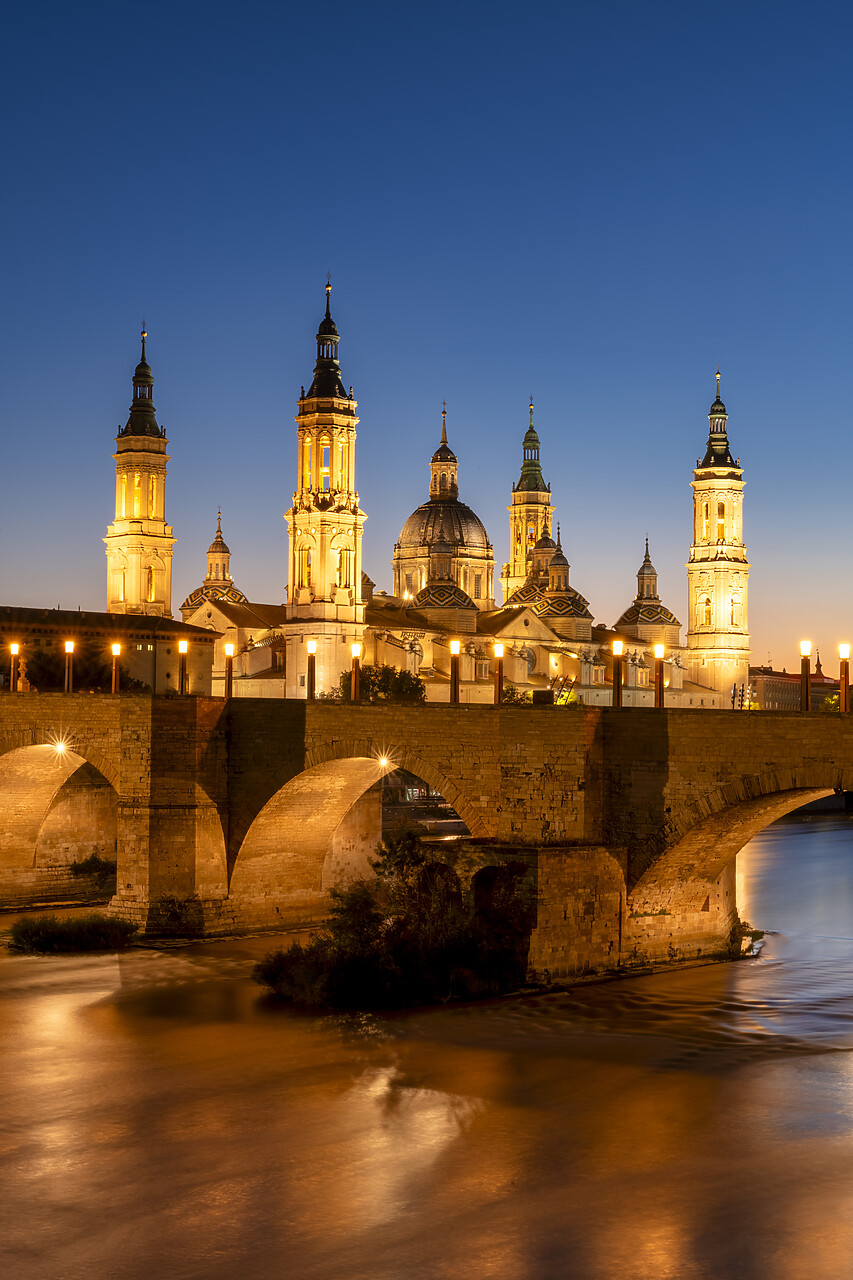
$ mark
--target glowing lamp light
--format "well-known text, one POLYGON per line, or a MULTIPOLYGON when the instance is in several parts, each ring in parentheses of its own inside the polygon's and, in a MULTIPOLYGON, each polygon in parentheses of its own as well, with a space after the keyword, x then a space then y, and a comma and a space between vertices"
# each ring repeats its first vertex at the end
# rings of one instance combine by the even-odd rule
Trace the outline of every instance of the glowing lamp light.
POLYGON ((623 655, 624 647, 624 642, 620 640, 614 640, 612 646, 613 655, 621 657, 623 655))
POLYGON ((307 640, 307 652, 310 654, 316 654, 317 648, 317 644, 316 640, 307 640))
POLYGON ((60 756, 64 755, 66 749, 66 745, 64 741, 60 739, 55 744, 55 748, 56 754, 60 756))
POLYGON ((849 660, 850 652, 850 644, 839 644, 839 656, 841 660, 849 660))
POLYGON ((664 644, 654 644, 654 657, 657 659, 663 659, 665 650, 664 644))
POLYGON ((75 645, 75 643, 72 639, 67 641, 66 640, 64 645, 66 654, 73 654, 75 645))
POLYGON ((360 658, 361 654, 362 647, 360 643, 353 643, 351 647, 351 654, 353 658, 360 658))
POLYGON ((452 655, 459 655, 460 651, 460 642, 457 640, 452 640, 450 643, 450 651, 452 655))
POLYGON ((504 654, 504 646, 500 643, 496 643, 494 646, 494 657, 498 659, 503 658, 504 654))
POLYGON ((811 653, 811 641, 805 640, 800 642, 800 652, 802 657, 810 657, 811 653))
POLYGON ((180 640, 178 644, 178 649, 180 654, 187 654, 188 650, 188 642, 185 640, 180 640))
POLYGON ((10 651, 12 656, 18 656, 20 649, 19 643, 12 643, 10 646, 10 651))
POLYGON ((389 760, 387 756, 382 756, 379 761, 381 768, 387 768, 389 764, 389 760))
POLYGON ((117 657, 121 654, 121 645, 118 643, 113 643, 111 647, 112 656, 117 657))
POLYGON ((224 651, 227 658, 232 658, 234 653, 234 644, 229 642, 224 645, 224 651))

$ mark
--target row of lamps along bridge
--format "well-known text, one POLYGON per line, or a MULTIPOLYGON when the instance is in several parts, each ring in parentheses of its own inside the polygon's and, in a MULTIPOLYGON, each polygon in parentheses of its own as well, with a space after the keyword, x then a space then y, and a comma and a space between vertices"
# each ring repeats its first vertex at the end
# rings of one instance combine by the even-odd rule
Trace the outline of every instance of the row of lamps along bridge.
MULTIPOLYGON (((801 680, 800 711, 811 711, 811 641, 802 641, 800 646, 801 658, 801 680)), ((624 641, 614 640, 612 644, 613 664, 612 707, 622 707, 624 641)), ((850 644, 840 644, 839 712, 850 712, 849 674, 850 644)), ((459 705, 460 701, 460 641, 454 639, 450 644, 450 703, 459 705)), ((653 648, 655 663, 654 679, 655 707, 664 708, 664 644, 655 644, 653 648)), ((503 662, 504 644, 494 643, 494 701, 498 706, 503 702, 504 688, 503 662)), ((350 702, 360 703, 361 643, 353 643, 351 647, 352 665, 350 689, 350 702)), ((316 698, 316 661, 317 641, 310 638, 307 642, 308 664, 306 694, 308 701, 316 698)), ((181 639, 178 643, 179 659, 179 694, 188 693, 187 670, 188 641, 181 639)), ((73 661, 75 642, 68 640, 64 642, 65 656, 64 692, 73 693, 73 661)), ((225 699, 233 697, 233 671, 234 643, 226 643, 225 699)), ((122 645, 112 643, 112 694, 119 693, 119 660, 122 645)), ((20 645, 11 643, 10 691, 14 691, 17 685, 20 645)))

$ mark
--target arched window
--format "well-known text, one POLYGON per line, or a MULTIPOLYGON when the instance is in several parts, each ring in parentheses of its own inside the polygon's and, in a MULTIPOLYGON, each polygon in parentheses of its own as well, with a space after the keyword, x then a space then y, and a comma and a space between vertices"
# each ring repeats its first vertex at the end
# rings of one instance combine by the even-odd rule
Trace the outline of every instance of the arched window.
POLYGON ((135 473, 133 484, 133 516, 138 518, 141 514, 141 473, 135 473))
POLYGON ((441 473, 440 482, 440 490, 446 490, 447 486, 447 477, 446 473, 441 473))
POLYGON ((305 441, 304 450, 304 477, 303 484, 304 488, 311 489, 311 439, 305 441))
POLYGON ((702 531, 702 538, 706 540, 709 536, 709 504, 705 501, 703 508, 702 531))
POLYGON ((146 601, 152 604, 155 600, 155 571, 153 567, 149 566, 146 572, 146 601))
POLYGON ((742 598, 739 592, 733 592, 731 599, 731 606, 730 623, 732 627, 740 627, 742 624, 742 598))
POLYGON ((712 605, 710 596, 704 596, 700 601, 700 624, 706 627, 710 627, 712 622, 712 605))
POLYGON ((719 502, 717 506, 717 541, 725 541, 725 503, 719 502))
POLYGON ((149 479, 148 504, 148 518, 152 519, 156 517, 157 494, 157 477, 152 475, 149 479))
POLYGON ((123 519, 127 514, 127 475, 126 473, 121 476, 120 491, 120 515, 123 519))
POLYGON ((126 569, 120 568, 117 574, 117 598, 118 602, 125 602, 126 598, 126 569))

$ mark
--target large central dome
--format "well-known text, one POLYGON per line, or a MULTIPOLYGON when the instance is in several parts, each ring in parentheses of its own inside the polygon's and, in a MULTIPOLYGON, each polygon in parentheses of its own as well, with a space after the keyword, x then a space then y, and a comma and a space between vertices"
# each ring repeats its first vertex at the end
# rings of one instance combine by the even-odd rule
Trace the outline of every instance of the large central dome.
POLYGON ((424 503, 407 519, 401 531, 398 542, 400 549, 411 550, 416 548, 429 547, 440 538, 449 543, 485 551, 491 548, 485 527, 472 509, 458 499, 438 498, 424 503))
POLYGON ((436 577, 454 584, 471 598, 478 609, 493 608, 493 550, 484 525, 473 511, 458 497, 458 461, 447 441, 445 412, 443 412, 441 441, 430 462, 431 479, 429 500, 418 507, 405 522, 393 552, 394 595, 413 600, 436 577))

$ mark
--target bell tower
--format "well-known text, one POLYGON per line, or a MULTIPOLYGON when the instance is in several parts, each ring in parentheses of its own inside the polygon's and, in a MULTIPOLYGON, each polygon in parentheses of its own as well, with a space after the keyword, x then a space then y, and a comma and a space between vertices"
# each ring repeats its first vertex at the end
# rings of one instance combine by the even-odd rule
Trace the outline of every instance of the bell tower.
POLYGON ((732 458, 727 435, 727 412, 720 396, 720 372, 716 371, 716 396, 709 413, 710 430, 705 457, 697 464, 691 484, 694 497, 694 535, 688 565, 688 605, 687 666, 690 679, 725 693, 734 686, 749 683, 748 581, 749 565, 743 540, 742 509, 744 482, 740 460, 732 458))
POLYGON ((533 402, 531 397, 529 408, 529 426, 523 440, 523 459, 519 482, 513 485, 512 505, 507 508, 510 518, 510 560, 503 567, 501 578, 504 604, 526 581, 531 568, 533 548, 543 535, 551 536, 553 513, 549 484, 545 484, 539 459, 540 441, 533 424, 533 402))
POLYGON ((153 401, 153 374, 146 360, 146 332, 143 326, 141 359, 133 375, 133 396, 128 422, 116 436, 116 475, 115 516, 105 538, 107 561, 107 612, 121 614, 140 614, 171 617, 171 571, 174 540, 172 528, 165 521, 165 493, 166 465, 169 460, 165 432, 157 423, 153 401))
POLYGON ((345 392, 338 358, 339 334, 330 311, 331 283, 326 285, 326 311, 317 333, 317 357, 313 379, 307 395, 302 387, 297 416, 297 484, 291 508, 285 513, 289 538, 289 587, 287 612, 290 622, 304 625, 288 628, 288 696, 299 696, 299 689, 291 684, 297 672, 303 677, 307 667, 303 640, 317 639, 317 691, 337 686, 340 672, 350 666, 350 643, 363 639, 364 607, 361 591, 363 526, 366 516, 359 506, 355 482, 356 407, 352 391, 345 392), (293 641, 298 641, 299 654, 290 652, 293 641))

